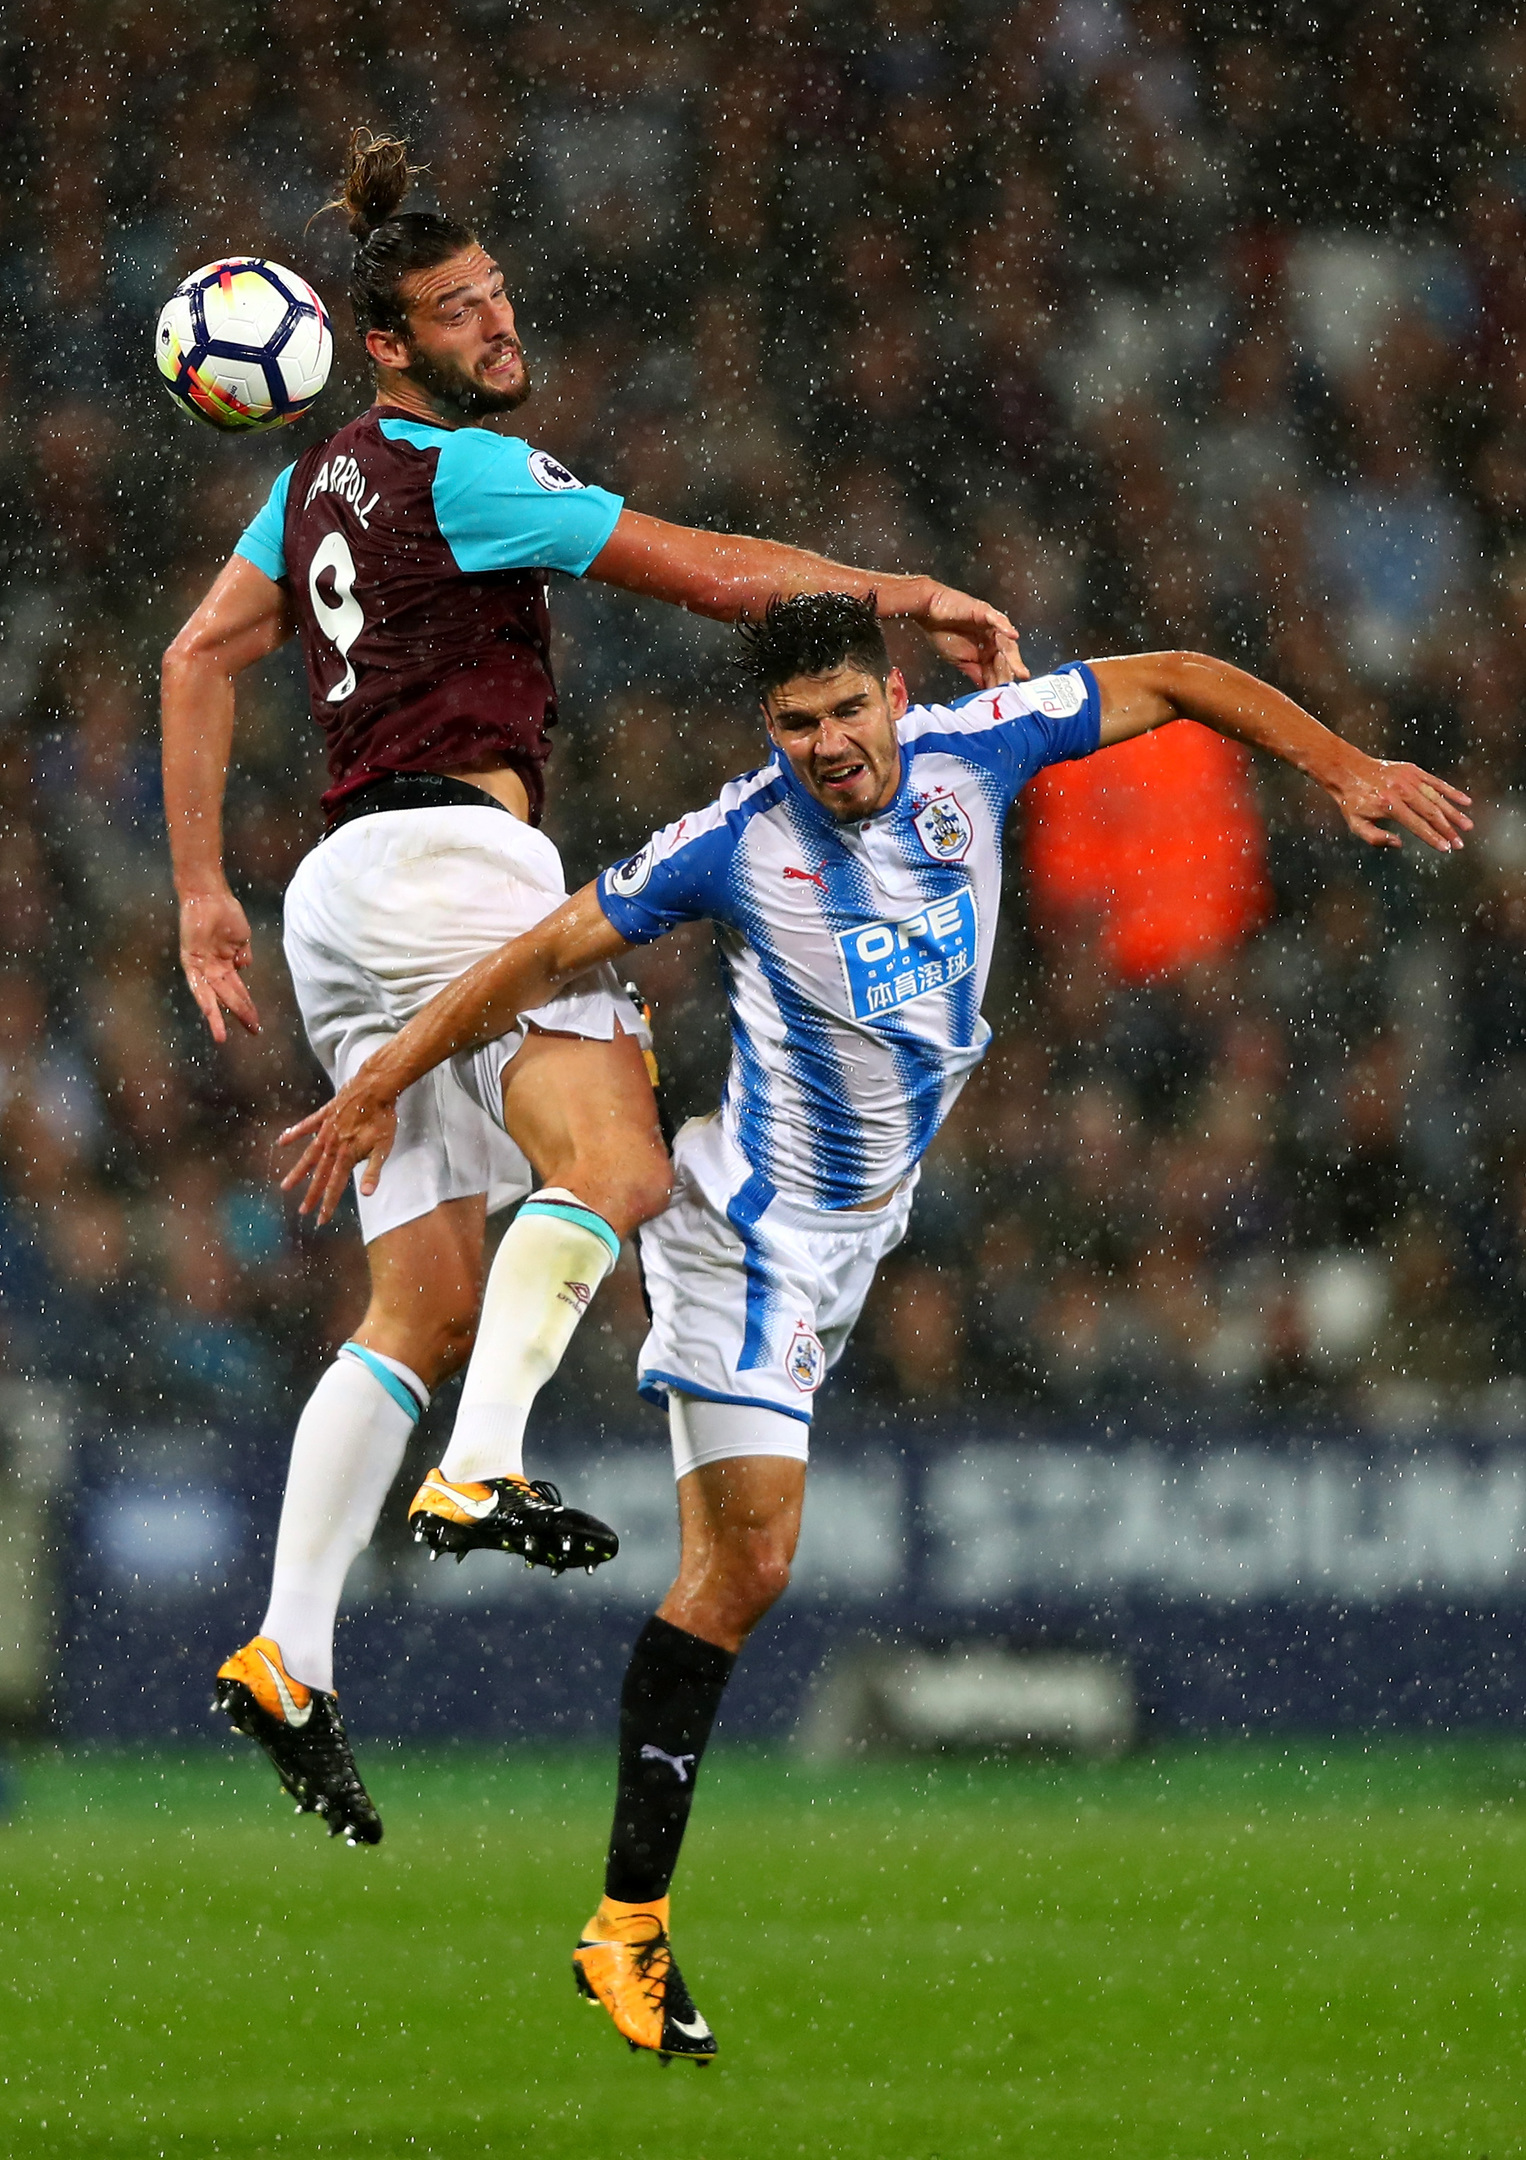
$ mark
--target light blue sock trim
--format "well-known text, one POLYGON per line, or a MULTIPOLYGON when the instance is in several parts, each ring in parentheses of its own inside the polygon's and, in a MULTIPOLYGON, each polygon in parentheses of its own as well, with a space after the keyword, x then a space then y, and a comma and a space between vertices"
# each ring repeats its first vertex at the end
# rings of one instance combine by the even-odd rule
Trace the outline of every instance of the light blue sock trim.
POLYGON ((519 1219, 531 1215, 551 1217, 565 1221, 586 1231, 598 1238, 608 1248, 612 1263, 619 1261, 620 1241, 610 1225, 592 1210, 556 1202, 539 1200, 532 1197, 526 1200, 519 1211, 519 1219))
POLYGON ((361 1362, 394 1401, 408 1416, 412 1424, 417 1424, 422 1414, 422 1406, 409 1388, 380 1358, 363 1346, 351 1341, 342 1346, 341 1354, 347 1354, 361 1362))

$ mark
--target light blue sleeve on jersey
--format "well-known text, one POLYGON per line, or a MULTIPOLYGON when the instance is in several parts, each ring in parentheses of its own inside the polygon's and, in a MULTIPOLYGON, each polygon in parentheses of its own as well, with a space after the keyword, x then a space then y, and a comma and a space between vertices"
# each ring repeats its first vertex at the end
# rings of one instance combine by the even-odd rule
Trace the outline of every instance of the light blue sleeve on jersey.
POLYGON ((247 527, 236 544, 234 552, 276 582, 287 576, 284 549, 284 518, 294 463, 279 475, 265 503, 247 527))
MULTIPOLYGON (((518 439, 468 427, 445 433, 426 429, 428 447, 440 447, 432 493, 437 524, 460 570, 466 574, 513 569, 553 569, 582 577, 607 542, 624 505, 621 497, 579 482, 557 460, 518 439)), ((382 430, 391 436, 398 424, 384 421, 382 430)))
POLYGON ((595 888, 600 906, 613 927, 630 944, 648 943, 689 920, 726 920, 737 849, 737 834, 716 805, 706 811, 662 829, 634 856, 603 871, 595 888))

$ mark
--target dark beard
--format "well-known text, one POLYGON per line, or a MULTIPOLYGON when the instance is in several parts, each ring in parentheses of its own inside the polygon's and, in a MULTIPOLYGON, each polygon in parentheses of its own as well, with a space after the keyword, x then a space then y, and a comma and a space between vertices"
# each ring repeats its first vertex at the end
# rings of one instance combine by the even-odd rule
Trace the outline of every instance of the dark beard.
POLYGON ((527 367, 522 384, 511 390, 489 389, 459 368, 433 362, 414 347, 405 376, 462 421, 514 411, 528 399, 532 386, 527 367))

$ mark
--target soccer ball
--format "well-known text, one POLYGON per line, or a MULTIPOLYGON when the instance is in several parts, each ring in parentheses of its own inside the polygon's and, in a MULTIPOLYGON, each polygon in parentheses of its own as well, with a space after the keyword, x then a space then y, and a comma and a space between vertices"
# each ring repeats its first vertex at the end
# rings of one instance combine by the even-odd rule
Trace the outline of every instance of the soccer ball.
POLYGON ((302 417, 322 390, 331 366, 333 345, 330 321, 320 298, 304 280, 278 264, 257 258, 234 257, 200 267, 182 282, 159 316, 155 344, 156 363, 167 390, 185 410, 221 430, 272 429, 302 417))

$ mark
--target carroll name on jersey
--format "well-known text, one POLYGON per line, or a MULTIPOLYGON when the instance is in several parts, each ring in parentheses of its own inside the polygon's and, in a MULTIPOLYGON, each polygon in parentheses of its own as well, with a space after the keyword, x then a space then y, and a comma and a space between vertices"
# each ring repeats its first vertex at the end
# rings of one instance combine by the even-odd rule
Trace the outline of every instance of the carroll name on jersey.
POLYGON ((312 712, 328 741, 330 784, 323 801, 331 812, 352 792, 387 773, 514 769, 525 783, 533 818, 538 816, 556 699, 550 668, 546 573, 584 574, 607 540, 622 509, 620 498, 582 484, 553 457, 480 426, 447 429, 375 406, 286 469, 236 549, 270 578, 286 581, 306 660, 312 712))
POLYGON ((801 786, 783 757, 728 785, 712 805, 658 832, 638 854, 602 874, 597 894, 610 923, 631 943, 647 942, 688 919, 714 920, 726 968, 734 1047, 723 1107, 727 1131, 755 1172, 780 1191, 824 1209, 852 1208, 886 1193, 915 1167, 991 1038, 979 1008, 989 969, 1000 889, 1002 831, 1012 801, 1042 766, 1095 751, 1101 722, 1092 670, 1078 663, 1045 678, 907 712, 899 727, 903 770, 894 802, 870 820, 841 824, 801 786))

